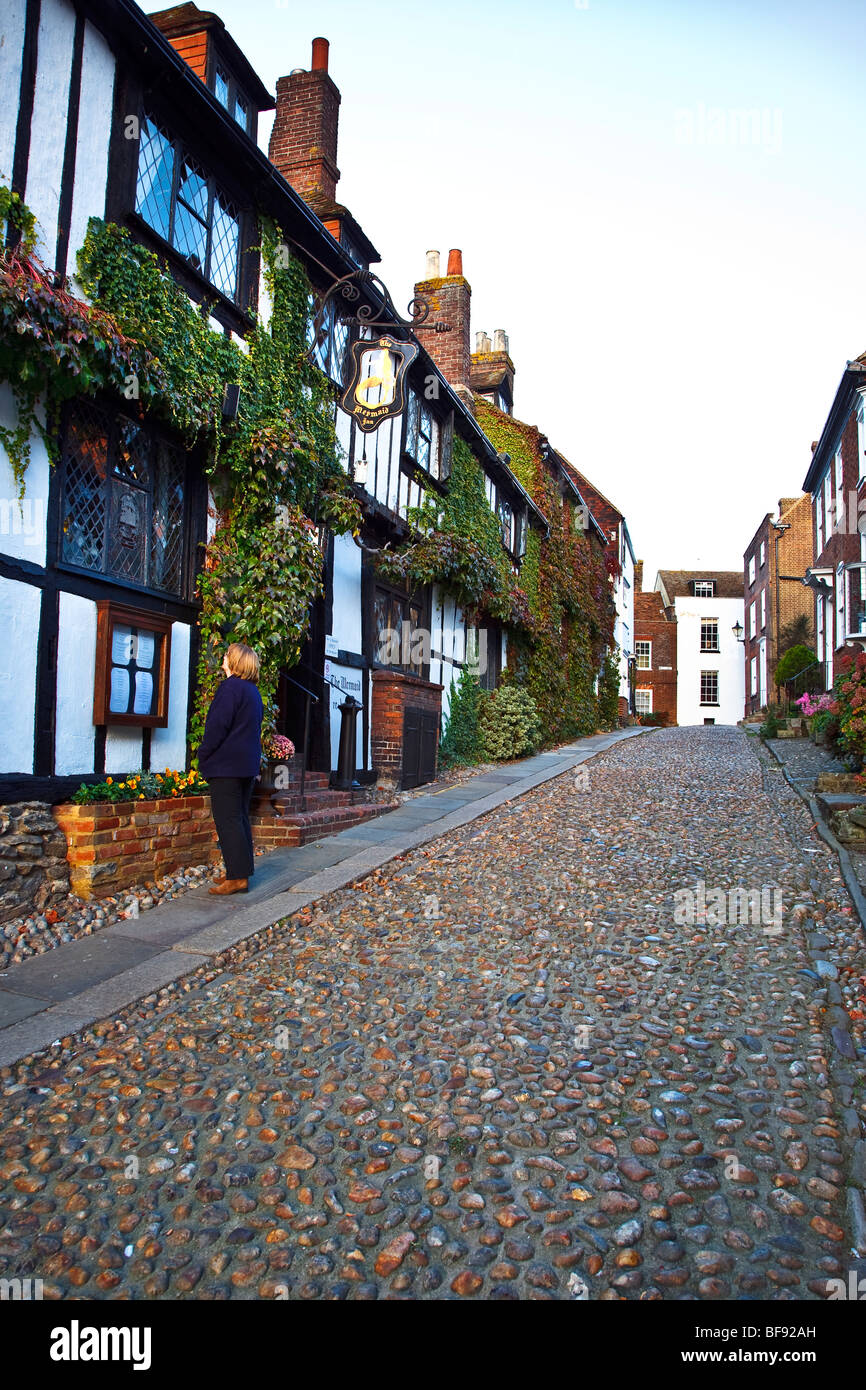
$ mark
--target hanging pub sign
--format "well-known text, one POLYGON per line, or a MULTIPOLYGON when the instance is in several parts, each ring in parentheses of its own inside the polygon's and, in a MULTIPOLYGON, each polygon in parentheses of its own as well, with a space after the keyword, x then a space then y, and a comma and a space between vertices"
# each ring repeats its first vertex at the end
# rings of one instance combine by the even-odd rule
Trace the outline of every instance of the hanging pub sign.
POLYGON ((351 349, 352 363, 350 380, 342 396, 341 404, 344 410, 353 415, 362 431, 367 432, 375 430, 382 420, 401 414, 404 408, 404 383, 407 370, 418 354, 418 345, 411 343, 398 342, 388 336, 352 342, 351 349))

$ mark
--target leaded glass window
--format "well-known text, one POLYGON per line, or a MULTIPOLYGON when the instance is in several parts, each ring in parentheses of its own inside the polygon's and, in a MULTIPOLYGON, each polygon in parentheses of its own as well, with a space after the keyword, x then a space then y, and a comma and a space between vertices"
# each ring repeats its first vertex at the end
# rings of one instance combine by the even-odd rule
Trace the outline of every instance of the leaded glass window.
POLYGON ((408 397, 405 452, 418 466, 435 478, 440 477, 440 425, 429 406, 415 390, 410 389, 408 397))
POLYGON ((141 128, 135 210, 144 221, 229 299, 236 300, 238 295, 240 230, 240 212, 216 187, 203 168, 193 160, 149 117, 145 117, 141 128))
POLYGON ((129 583, 182 595, 185 588, 185 484, 186 460, 183 450, 127 416, 114 415, 91 402, 79 401, 70 413, 63 446, 63 475, 61 559, 67 563, 129 583))
POLYGON ((322 372, 337 384, 343 385, 345 363, 350 337, 350 327, 347 321, 339 316, 335 303, 331 299, 326 305, 317 329, 318 305, 312 293, 308 300, 308 316, 307 343, 313 351, 313 359, 322 372))

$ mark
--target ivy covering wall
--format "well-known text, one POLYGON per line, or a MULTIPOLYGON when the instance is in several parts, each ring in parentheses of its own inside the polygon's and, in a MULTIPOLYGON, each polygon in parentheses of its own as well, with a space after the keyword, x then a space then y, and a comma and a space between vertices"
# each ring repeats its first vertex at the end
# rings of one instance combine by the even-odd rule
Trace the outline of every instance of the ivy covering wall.
POLYGON ((349 490, 334 429, 334 388, 306 355, 310 283, 301 261, 290 255, 277 227, 264 220, 261 253, 272 310, 269 324, 257 323, 246 339, 246 351, 209 327, 206 304, 196 309, 157 257, 117 226, 92 219, 78 258, 78 276, 90 303, 72 294, 69 285, 34 257, 27 210, 9 195, 0 201, 0 211, 23 230, 19 245, 0 256, 0 374, 11 383, 18 408, 18 423, 1 434, 22 494, 32 433, 39 430, 56 458, 60 403, 73 395, 111 394, 133 414, 145 410, 167 421, 198 454, 220 510, 218 528, 200 561, 201 644, 190 741, 198 743, 227 641, 246 641, 259 653, 266 726, 273 727, 279 670, 296 661, 306 636, 311 605, 322 586, 323 555, 314 535, 317 523, 341 532, 360 528, 360 507, 349 490), (241 387, 237 417, 227 421, 221 412, 225 389, 231 383, 241 387))
POLYGON ((579 524, 569 503, 564 504, 559 488, 543 458, 541 432, 476 397, 477 421, 498 450, 509 455, 511 469, 550 522, 550 534, 545 540, 531 530, 519 577, 532 613, 533 641, 510 644, 509 665, 513 678, 526 687, 535 700, 541 718, 544 743, 558 742, 590 733, 610 721, 610 711, 596 692, 596 682, 607 650, 613 646, 613 616, 610 603, 611 593, 603 550, 579 524))

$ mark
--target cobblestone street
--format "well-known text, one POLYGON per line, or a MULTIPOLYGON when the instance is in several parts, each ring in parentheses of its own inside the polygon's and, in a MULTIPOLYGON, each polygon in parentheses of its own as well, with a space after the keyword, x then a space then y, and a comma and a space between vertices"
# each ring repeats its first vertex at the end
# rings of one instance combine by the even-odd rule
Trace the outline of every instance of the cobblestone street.
POLYGON ((129 1011, 92 1037, 4 1073, 0 1126, 0 1276, 42 1277, 45 1297, 275 1299, 613 1299, 817 1299, 855 1264, 848 1168, 866 1119, 863 1019, 866 945, 832 852, 813 831, 808 811, 767 755, 737 729, 660 729, 625 743, 292 918, 271 946, 185 993, 129 1011), (783 922, 679 923, 674 893, 778 887, 783 922))

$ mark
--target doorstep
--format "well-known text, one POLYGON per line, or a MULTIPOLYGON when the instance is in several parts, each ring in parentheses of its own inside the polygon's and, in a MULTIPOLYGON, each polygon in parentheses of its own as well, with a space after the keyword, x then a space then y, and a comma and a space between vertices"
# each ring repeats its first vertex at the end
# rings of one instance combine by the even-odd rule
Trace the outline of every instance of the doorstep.
POLYGON ((218 899, 202 887, 164 902, 145 913, 21 962, 0 974, 0 1067, 50 1047, 61 1038, 81 1031, 213 962, 224 952, 287 918, 326 895, 367 877, 372 871, 402 854, 481 817, 516 797, 577 767, 621 740, 653 732, 639 726, 586 738, 469 781, 447 791, 447 801, 441 801, 442 791, 423 792, 393 811, 301 847, 275 850, 258 862, 249 893, 218 899))

